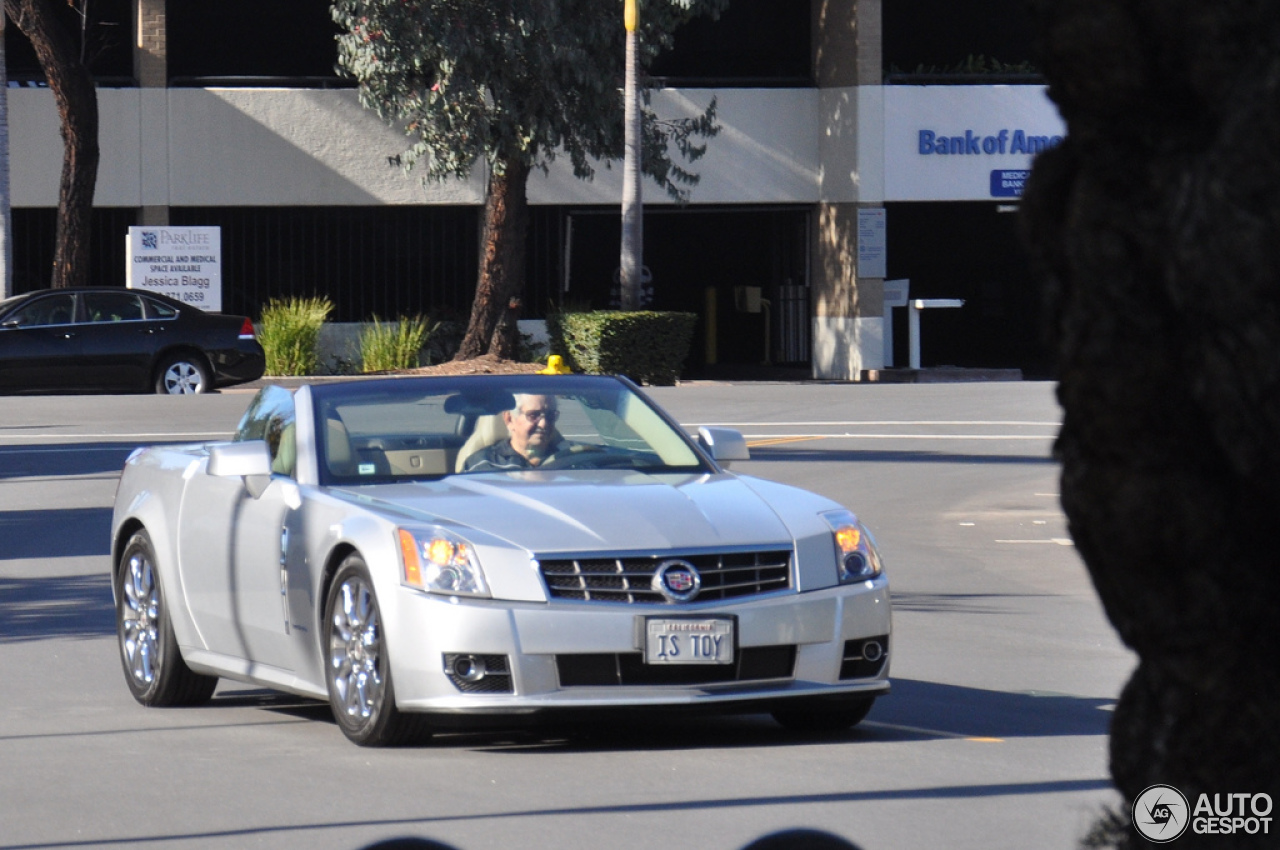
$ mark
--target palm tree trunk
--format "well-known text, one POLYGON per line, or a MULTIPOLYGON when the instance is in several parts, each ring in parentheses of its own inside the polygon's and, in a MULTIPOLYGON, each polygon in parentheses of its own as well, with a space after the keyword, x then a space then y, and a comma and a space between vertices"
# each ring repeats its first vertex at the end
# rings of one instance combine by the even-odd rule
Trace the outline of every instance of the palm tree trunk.
POLYGON ((641 190, 641 113, 638 95, 638 15, 636 0, 628 0, 625 13, 626 35, 626 64, 624 90, 624 148, 621 251, 620 264, 620 301, 622 310, 635 310, 641 307, 641 273, 643 265, 643 212, 641 190))

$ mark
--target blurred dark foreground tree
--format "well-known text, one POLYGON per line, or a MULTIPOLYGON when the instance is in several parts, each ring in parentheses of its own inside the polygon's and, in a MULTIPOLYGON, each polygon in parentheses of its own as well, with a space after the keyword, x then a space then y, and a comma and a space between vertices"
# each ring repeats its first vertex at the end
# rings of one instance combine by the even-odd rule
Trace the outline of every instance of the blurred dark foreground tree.
MULTIPOLYGON (((1062 463, 1061 499, 1074 537, 1110 619, 1141 660, 1122 694, 1111 726, 1111 772, 1128 805, 1151 784, 1170 784, 1186 795, 1193 811, 1200 794, 1265 793, 1280 802, 1280 544, 1280 138, 1280 3, 1258 0, 1061 0, 1040 3, 1041 56, 1050 91, 1069 128, 1064 144, 1038 157, 1023 204, 1024 225, 1040 277, 1047 285, 1065 418, 1056 451, 1062 463)), ((1271 812, 1270 835, 1205 835, 1188 828, 1178 848, 1276 846, 1280 812, 1271 812)), ((1131 829, 1113 835, 1117 846, 1147 846, 1131 829)))

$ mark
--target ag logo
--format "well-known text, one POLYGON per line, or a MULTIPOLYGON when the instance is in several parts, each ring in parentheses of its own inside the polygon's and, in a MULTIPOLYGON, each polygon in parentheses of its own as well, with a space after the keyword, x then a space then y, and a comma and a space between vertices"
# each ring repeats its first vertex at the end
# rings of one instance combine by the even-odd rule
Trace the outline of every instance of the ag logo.
POLYGON ((1132 822, 1139 834, 1153 843, 1166 843, 1175 840, 1185 832, 1190 820, 1188 802, 1183 794, 1171 786, 1162 784, 1150 786, 1140 793, 1134 801, 1132 811, 1132 822))

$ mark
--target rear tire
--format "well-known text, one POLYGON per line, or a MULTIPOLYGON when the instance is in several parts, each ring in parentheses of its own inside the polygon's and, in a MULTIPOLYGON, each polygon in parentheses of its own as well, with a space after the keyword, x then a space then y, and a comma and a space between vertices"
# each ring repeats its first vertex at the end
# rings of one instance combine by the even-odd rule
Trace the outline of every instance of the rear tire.
POLYGON ((159 394, 171 395, 194 394, 202 394, 208 392, 211 387, 210 370, 201 356, 193 354, 178 354, 169 356, 163 361, 156 378, 155 391, 159 394))
POLYGON ((141 704, 152 707, 194 706, 208 702, 216 687, 219 678, 194 672, 185 664, 178 646, 160 583, 153 546, 146 531, 141 529, 131 537, 122 554, 116 577, 116 610, 118 642, 126 680, 133 696, 141 704))
POLYGON ((776 722, 790 731, 802 734, 819 735, 829 735, 842 732, 855 726, 865 718, 874 704, 875 696, 837 700, 823 699, 803 699, 791 700, 774 708, 771 713, 776 722))
POLYGON ((379 747, 414 743, 428 739, 430 732, 424 715, 400 712, 396 706, 391 664, 388 656, 376 594, 366 564, 360 556, 351 554, 340 565, 326 600, 323 642, 325 649, 326 683, 335 720, 348 739, 360 746, 379 747))

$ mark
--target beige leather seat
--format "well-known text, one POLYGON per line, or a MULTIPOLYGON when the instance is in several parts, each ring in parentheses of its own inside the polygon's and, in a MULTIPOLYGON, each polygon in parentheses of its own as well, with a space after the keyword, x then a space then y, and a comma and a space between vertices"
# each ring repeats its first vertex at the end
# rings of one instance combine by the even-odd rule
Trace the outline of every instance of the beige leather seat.
POLYGON ((355 475, 354 457, 348 431, 341 419, 331 418, 327 420, 326 442, 327 446, 327 463, 329 471, 335 475, 346 476, 355 475))
POLYGON ((459 450, 455 466, 455 472, 463 471, 466 460, 473 454, 508 438, 509 433, 501 414, 482 415, 477 418, 475 428, 459 450))
POLYGON ((275 447, 272 465, 272 472, 294 477, 296 466, 296 423, 290 422, 281 429, 278 443, 275 447))

